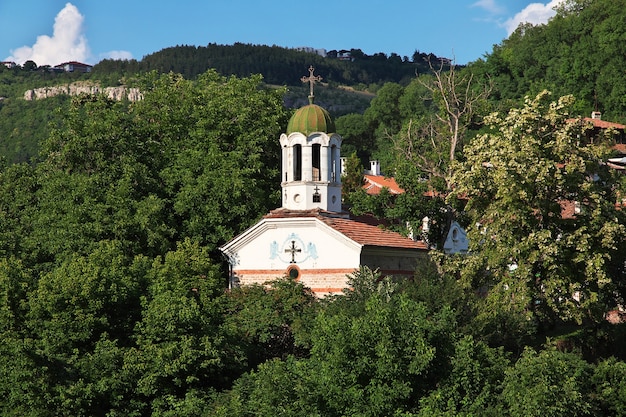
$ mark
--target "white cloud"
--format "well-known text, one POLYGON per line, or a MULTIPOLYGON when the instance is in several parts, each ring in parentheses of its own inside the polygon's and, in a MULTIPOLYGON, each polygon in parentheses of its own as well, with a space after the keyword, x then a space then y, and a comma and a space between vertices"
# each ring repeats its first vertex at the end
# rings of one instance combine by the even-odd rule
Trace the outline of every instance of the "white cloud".
POLYGON ((471 7, 478 7, 484 9, 490 13, 495 15, 500 14, 504 12, 504 8, 497 4, 495 0, 478 0, 478 1, 472 4, 471 7))
POLYGON ((8 57, 6 60, 15 62, 21 65, 26 61, 31 60, 35 62, 38 66, 47 65, 57 65, 64 62, 71 61, 77 61, 84 62, 89 59, 90 53, 87 40, 84 34, 83 23, 84 18, 76 7, 68 2, 63 9, 58 13, 55 19, 52 36, 44 35, 38 36, 34 46, 23 46, 11 51, 12 56, 8 57))
POLYGON ((532 3, 518 13, 513 17, 507 20, 504 25, 509 36, 521 23, 530 23, 535 25, 547 23, 549 19, 555 15, 556 13, 554 9, 566 0, 551 0, 548 4, 538 3, 532 3))
POLYGON ((111 51, 99 54, 99 56, 100 60, 104 59, 123 60, 128 60, 133 59, 132 53, 127 51, 121 50, 113 50, 115 51, 111 51))

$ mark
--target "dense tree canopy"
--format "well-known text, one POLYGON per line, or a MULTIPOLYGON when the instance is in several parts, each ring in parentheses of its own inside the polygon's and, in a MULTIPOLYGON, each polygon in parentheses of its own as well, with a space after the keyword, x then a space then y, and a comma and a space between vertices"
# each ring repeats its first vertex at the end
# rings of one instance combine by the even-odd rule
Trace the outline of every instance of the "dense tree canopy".
MULTIPOLYGON (((310 65, 311 55, 291 50, 281 63, 282 48, 255 48, 247 45, 170 48, 143 61, 103 61, 91 76, 106 73, 107 84, 134 79, 144 63, 168 74, 152 72, 132 80, 145 93, 142 102, 115 102, 96 95, 48 101, 54 108, 19 100, 21 81, 47 84, 54 75, 35 65, 0 72, 0 128, 11 132, 1 138, 5 153, 20 162, 41 145, 38 161, 0 164, 0 414, 10 416, 304 416, 572 416, 626 416, 626 377, 624 324, 608 324, 604 313, 625 304, 626 217, 616 204, 624 193, 623 180, 604 164, 614 138, 612 130, 594 136, 579 118, 597 107, 616 122, 623 116, 623 8, 606 0, 569 0, 548 25, 521 27, 484 59, 456 72, 416 72, 407 57, 351 51, 354 62, 314 60, 326 81, 374 84, 378 94, 367 111, 336 120, 349 154, 351 192, 344 196, 353 209, 386 219, 391 227, 419 235, 424 215, 430 218, 429 244, 437 246, 452 215, 469 228, 470 255, 449 258, 437 251, 416 269, 414 277, 398 281, 364 267, 348 276, 349 286, 342 295, 318 299, 299 282, 281 276, 266 285, 227 289, 227 274, 217 248, 279 203, 278 137, 288 123, 283 90, 268 89, 260 76, 247 77, 250 65, 266 66, 278 84, 310 65), (370 158, 381 158, 384 173, 395 176, 404 194, 367 197, 360 191, 359 166, 370 158), (205 71, 209 51, 212 65, 227 75, 245 73, 245 79, 205 71), (280 67, 286 61, 301 67, 296 73, 280 67), (30 134, 47 137, 41 144, 26 140, 30 134), (232 53, 249 56, 238 65, 232 53), (471 112, 460 111, 477 97, 471 112), (45 130, 36 121, 52 121, 45 130)), ((415 52, 413 62, 429 56, 415 52)))
POLYGON ((625 56, 626 34, 623 30, 626 12, 620 3, 609 0, 568 0, 559 7, 556 15, 548 24, 535 26, 528 24, 520 26, 511 36, 495 47, 483 62, 478 62, 476 66, 492 76, 496 85, 495 94, 497 99, 511 99, 518 100, 528 94, 535 95, 545 88, 559 96, 573 94, 577 97, 576 113, 588 115, 593 110, 601 110, 607 119, 619 122, 626 121, 626 104, 623 99, 624 93, 623 70, 625 56))
POLYGON ((456 171, 455 189, 469 200, 466 210, 470 218, 468 230, 474 254, 464 261, 463 275, 476 289, 486 285, 492 295, 503 296, 503 303, 508 298, 522 304, 525 311, 541 321, 550 320, 555 316, 565 320, 600 321, 608 310, 622 303, 623 294, 626 221, 623 212, 615 203, 619 201, 618 174, 604 163, 610 153, 611 137, 597 138, 591 143, 585 143, 585 123, 568 120, 568 109, 572 103, 572 97, 563 97, 555 101, 545 92, 532 99, 528 99, 524 107, 510 110, 507 115, 494 114, 486 119, 492 128, 489 132, 477 137, 465 149, 465 158, 456 171))

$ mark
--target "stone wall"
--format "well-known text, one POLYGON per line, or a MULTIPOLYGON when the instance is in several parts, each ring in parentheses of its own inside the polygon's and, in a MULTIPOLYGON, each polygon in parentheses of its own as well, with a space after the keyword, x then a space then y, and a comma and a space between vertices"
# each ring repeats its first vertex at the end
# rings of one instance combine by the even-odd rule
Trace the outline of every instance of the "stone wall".
POLYGON ((28 90, 24 93, 24 99, 28 101, 43 99, 60 95, 67 95, 74 96, 82 94, 87 94, 91 95, 102 94, 106 95, 109 99, 118 100, 128 99, 130 101, 136 101, 144 99, 142 93, 136 88, 130 88, 122 86, 116 87, 107 87, 103 88, 98 85, 83 83, 71 83, 73 84, 39 88, 28 90))

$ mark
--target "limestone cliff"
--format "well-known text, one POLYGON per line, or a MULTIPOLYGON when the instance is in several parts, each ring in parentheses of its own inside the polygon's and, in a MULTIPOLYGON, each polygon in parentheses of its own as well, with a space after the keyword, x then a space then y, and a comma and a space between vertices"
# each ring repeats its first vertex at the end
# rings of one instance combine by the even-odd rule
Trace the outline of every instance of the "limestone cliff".
POLYGON ((105 94, 109 99, 118 100, 127 99, 130 101, 136 101, 144 99, 142 93, 136 88, 130 88, 122 86, 116 87, 107 87, 103 88, 98 85, 83 83, 73 83, 71 84, 38 88, 26 91, 24 94, 24 99, 29 101, 47 98, 63 94, 73 96, 83 94, 105 94))

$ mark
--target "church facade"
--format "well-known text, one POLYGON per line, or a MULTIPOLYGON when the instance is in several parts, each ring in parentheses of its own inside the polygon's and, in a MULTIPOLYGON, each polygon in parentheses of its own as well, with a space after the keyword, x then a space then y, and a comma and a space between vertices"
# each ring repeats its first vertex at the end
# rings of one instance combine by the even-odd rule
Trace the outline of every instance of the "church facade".
POLYGON ((264 216, 260 221, 220 248, 230 263, 230 286, 260 284, 285 276, 298 280, 321 296, 340 292, 347 287, 347 275, 359 269, 361 265, 380 270, 385 275, 412 276, 418 263, 426 260, 428 248, 426 244, 381 228, 373 219, 357 218, 342 210, 341 197, 341 168, 340 153, 342 138, 335 131, 335 126, 327 111, 313 103, 313 82, 322 80, 309 69, 311 76, 301 79, 311 84, 310 104, 297 110, 291 118, 286 131, 280 138, 282 161, 281 172, 282 206, 264 216))

